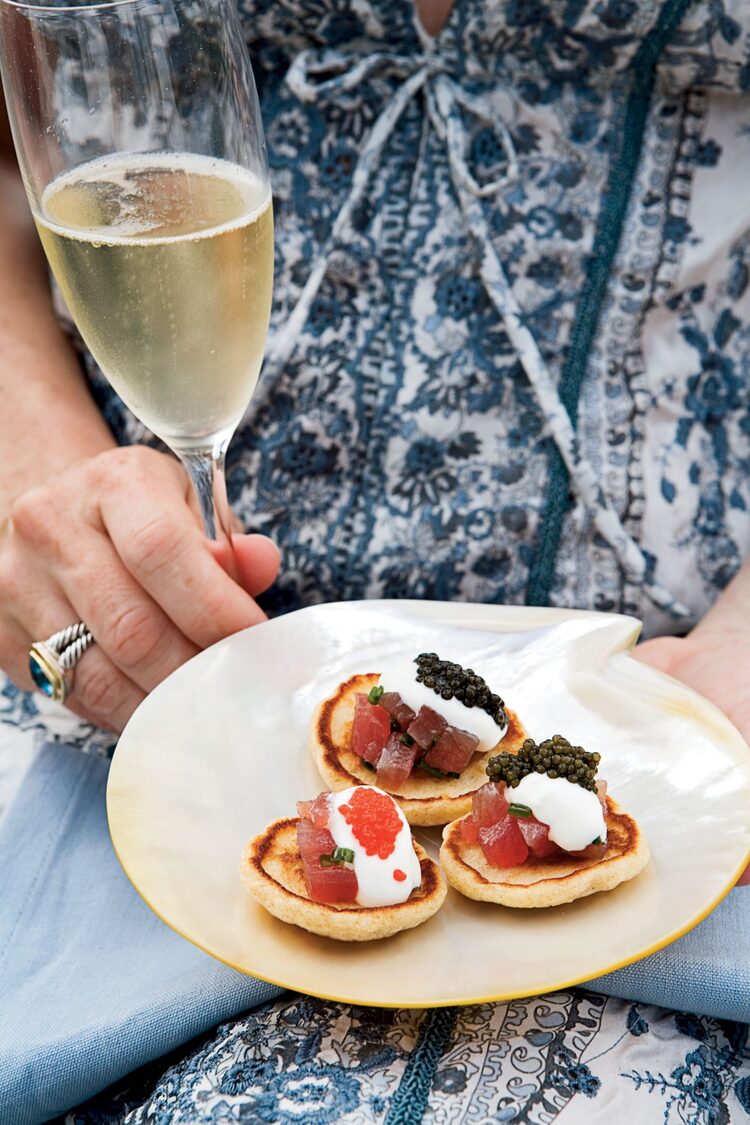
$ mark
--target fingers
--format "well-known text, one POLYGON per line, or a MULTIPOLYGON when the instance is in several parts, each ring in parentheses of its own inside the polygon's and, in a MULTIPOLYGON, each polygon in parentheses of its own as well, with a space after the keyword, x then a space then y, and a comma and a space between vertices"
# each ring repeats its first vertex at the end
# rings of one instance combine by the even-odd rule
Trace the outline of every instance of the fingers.
POLYGON ((683 656, 685 645, 684 639, 675 637, 660 637, 640 643, 632 650, 631 655, 635 658, 670 675, 676 675, 676 668, 683 656))
POLYGON ((80 660, 69 705, 78 715, 102 725, 120 730, 147 692, 198 651, 223 637, 266 619, 253 597, 268 587, 279 570, 279 551, 264 535, 233 535, 231 561, 236 583, 224 570, 197 520, 187 476, 175 459, 143 447, 114 450, 72 468, 60 479, 26 493, 14 503, 10 518, 0 528, 0 664, 22 687, 31 688, 27 653, 33 639, 41 640, 76 620, 86 621, 97 642, 80 660))
POLYGON ((252 535, 232 534, 231 540, 225 536, 216 541, 207 540, 207 546, 212 556, 231 579, 254 597, 266 590, 274 581, 278 573, 280 562, 280 552, 273 542, 267 536, 256 534, 252 535))
MULTIPOLYGON (((12 525, 7 534, 0 570, 0 603, 15 607, 14 614, 22 628, 32 632, 38 628, 41 615, 40 601, 53 595, 70 607, 67 615, 46 611, 52 632, 75 620, 83 620, 92 632, 100 649, 131 684, 146 693, 198 651, 127 571, 100 523, 97 506, 89 502, 87 488, 98 484, 95 470, 78 482, 78 508, 61 519, 53 498, 44 494, 29 494, 23 503, 14 507, 12 525)), ((186 523, 193 524, 185 499, 185 484, 179 466, 163 456, 148 450, 149 456, 134 458, 138 466, 146 466, 149 475, 163 479, 186 523)), ((128 480, 129 472, 123 471, 118 478, 128 480)), ((115 468, 127 470, 128 462, 115 468)))
MULTIPOLYGON (((145 696, 143 691, 118 669, 100 647, 93 645, 85 652, 73 670, 73 688, 66 701, 70 709, 88 721, 107 728, 120 731, 145 696)), ((14 680, 27 690, 36 689, 31 678, 26 657, 33 642, 43 640, 65 626, 79 620, 80 616, 64 596, 48 592, 45 602, 34 615, 34 622, 25 629, 15 621, 13 626, 18 643, 14 680)))
POLYGON ((28 663, 28 654, 32 641, 27 632, 13 620, 4 615, 0 622, 0 667, 5 670, 11 679, 16 685, 24 690, 31 690, 34 686, 31 680, 28 663))
POLYGON ((99 726, 121 732, 132 714, 145 697, 145 693, 116 667, 100 647, 95 644, 86 651, 75 667, 72 692, 66 700, 66 705, 77 714, 99 726))
POLYGON ((232 535, 232 537, 238 581, 252 597, 256 597, 272 585, 278 575, 280 564, 280 551, 274 542, 266 536, 258 534, 244 535, 232 535))
POLYGON ((162 610, 184 636, 201 649, 227 635, 265 620, 265 615, 250 595, 229 577, 212 554, 207 541, 187 509, 187 503, 167 477, 151 475, 150 479, 130 480, 125 503, 123 493, 118 487, 101 493, 100 510, 103 524, 128 572, 162 610))
POLYGON ((95 532, 88 537, 80 562, 63 572, 61 584, 64 592, 77 611, 77 619, 85 621, 101 649, 124 675, 144 692, 148 692, 181 665, 199 651, 179 630, 164 612, 132 577, 118 559, 105 535, 95 532))

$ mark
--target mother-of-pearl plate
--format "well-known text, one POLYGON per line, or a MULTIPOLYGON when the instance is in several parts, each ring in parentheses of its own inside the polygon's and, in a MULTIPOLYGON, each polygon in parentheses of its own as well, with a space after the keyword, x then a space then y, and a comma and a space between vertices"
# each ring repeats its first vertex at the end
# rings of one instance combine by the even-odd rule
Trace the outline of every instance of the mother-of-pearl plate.
MULTIPOLYGON (((587 612, 464 604, 380 601, 310 607, 230 637, 194 658, 159 686, 134 714, 115 751, 107 793, 109 825, 116 852, 129 878, 151 908, 176 931, 229 966, 284 986, 321 997, 370 1005, 418 1007, 515 998, 573 984, 625 965, 662 947, 698 923, 732 887, 750 853, 750 752, 737 731, 717 709, 691 690, 627 656, 640 628, 633 618, 587 612), (294 814, 295 802, 323 789, 307 748, 308 723, 316 703, 351 673, 377 671, 387 659, 428 650, 475 668, 514 709, 537 740, 558 732, 602 755, 601 772, 618 802, 644 825, 653 859, 637 878, 612 891, 546 910, 513 910, 468 900, 452 890, 440 912, 420 927, 378 942, 347 945, 314 935, 269 916, 241 886, 238 867, 243 844, 274 818, 294 814)), ((436 857, 440 832, 417 829, 417 837, 436 857)))

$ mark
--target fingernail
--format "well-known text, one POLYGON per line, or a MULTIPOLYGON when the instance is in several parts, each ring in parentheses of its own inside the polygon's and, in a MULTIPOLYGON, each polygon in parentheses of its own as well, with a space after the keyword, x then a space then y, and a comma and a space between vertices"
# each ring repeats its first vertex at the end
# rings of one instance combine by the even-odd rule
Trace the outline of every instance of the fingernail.
POLYGON ((260 542, 264 542, 272 545, 276 551, 280 553, 280 549, 273 539, 268 535, 261 533, 236 533, 232 535, 233 542, 236 539, 240 539, 247 542, 253 541, 260 542))

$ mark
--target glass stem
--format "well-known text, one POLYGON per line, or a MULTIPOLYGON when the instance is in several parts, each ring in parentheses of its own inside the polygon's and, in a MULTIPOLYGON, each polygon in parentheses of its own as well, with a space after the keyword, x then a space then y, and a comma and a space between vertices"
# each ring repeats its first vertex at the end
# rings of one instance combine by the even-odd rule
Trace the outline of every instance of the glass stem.
POLYGON ((216 557, 223 567, 234 579, 237 575, 231 536, 230 511, 227 496, 225 472, 225 457, 228 439, 216 444, 213 448, 191 451, 179 450, 178 455, 190 477, 198 502, 205 533, 217 546, 216 557))

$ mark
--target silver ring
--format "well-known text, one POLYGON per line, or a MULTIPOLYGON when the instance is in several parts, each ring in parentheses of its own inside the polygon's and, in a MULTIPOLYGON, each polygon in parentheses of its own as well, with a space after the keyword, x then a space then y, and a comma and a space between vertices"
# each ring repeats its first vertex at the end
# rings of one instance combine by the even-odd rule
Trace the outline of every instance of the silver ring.
POLYGON ((63 702, 72 688, 74 666, 94 640, 87 626, 82 621, 66 627, 42 642, 34 642, 29 651, 29 670, 33 681, 37 688, 54 701, 63 702))

